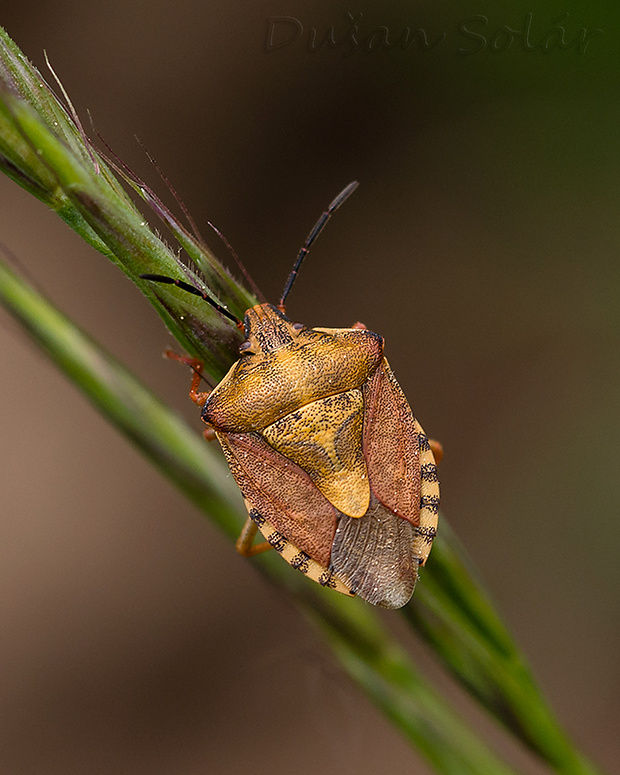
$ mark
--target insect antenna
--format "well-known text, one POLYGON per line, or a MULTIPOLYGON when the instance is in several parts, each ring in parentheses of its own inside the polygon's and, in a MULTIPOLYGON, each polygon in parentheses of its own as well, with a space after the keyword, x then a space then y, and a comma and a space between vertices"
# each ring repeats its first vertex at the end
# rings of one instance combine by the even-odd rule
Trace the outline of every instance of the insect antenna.
POLYGON ((154 274, 141 274, 140 277, 142 279, 165 284, 175 285, 183 290, 200 297, 209 304, 221 314, 236 324, 238 328, 243 329, 243 323, 228 310, 213 299, 209 295, 190 284, 184 281, 166 276, 154 274))
POLYGON ((281 311, 284 311, 285 301, 290 291, 298 273, 300 267, 310 248, 325 226, 332 215, 354 191, 359 185, 358 181, 353 181, 344 188, 331 203, 318 220, 310 232, 297 257, 293 267, 284 287, 278 306, 281 311))

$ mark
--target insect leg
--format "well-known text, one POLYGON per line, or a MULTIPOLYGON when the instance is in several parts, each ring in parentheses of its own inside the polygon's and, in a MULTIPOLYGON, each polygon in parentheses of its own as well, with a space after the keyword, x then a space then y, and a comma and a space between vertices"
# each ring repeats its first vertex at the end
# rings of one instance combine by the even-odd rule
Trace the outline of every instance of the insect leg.
POLYGON ((210 442, 215 441, 217 437, 215 431, 211 426, 207 426, 203 431, 203 435, 206 441, 210 442))
POLYGON ((444 454, 442 444, 438 441, 433 439, 429 439, 429 444, 435 460, 435 463, 438 465, 443 458, 444 454))
POLYGON ((242 556, 251 557, 264 552, 272 548, 271 544, 266 541, 256 544, 253 543, 257 533, 258 529, 252 519, 248 517, 236 542, 236 549, 242 556))
POLYGON ((194 372, 189 394, 191 400, 199 406, 204 405, 211 391, 199 391, 198 389, 202 376, 203 364, 199 359, 180 355, 171 350, 165 350, 164 356, 176 361, 190 366, 194 372))

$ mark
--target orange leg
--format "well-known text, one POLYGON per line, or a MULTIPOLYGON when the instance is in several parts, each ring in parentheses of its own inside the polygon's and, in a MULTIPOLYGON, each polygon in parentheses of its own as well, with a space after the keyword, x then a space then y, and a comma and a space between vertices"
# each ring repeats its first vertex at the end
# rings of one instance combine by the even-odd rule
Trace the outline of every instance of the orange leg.
POLYGON ((189 392, 189 396, 193 402, 202 407, 206 403, 211 391, 199 391, 198 389, 202 378, 203 364, 199 359, 186 356, 182 356, 170 350, 166 350, 164 354, 167 357, 178 362, 188 365, 193 369, 193 377, 189 392))
MULTIPOLYGON (((211 392, 202 392, 198 390, 204 365, 199 359, 180 355, 171 350, 166 350, 165 356, 176 361, 190 366, 194 372, 189 394, 191 400, 203 407, 211 392)), ((236 542, 236 549, 242 556, 251 557, 264 552, 272 548, 271 544, 265 541, 254 545, 254 542, 258 529, 255 523, 248 517, 236 542)), ((209 426, 202 432, 206 440, 211 441, 215 440, 216 436, 214 429, 209 426)))
POLYGON ((253 543, 258 530, 256 524, 248 517, 236 542, 236 549, 242 556, 251 557, 264 552, 272 548, 271 544, 265 541, 258 544, 253 543))
POLYGON ((429 439, 429 444, 437 465, 440 463, 443 458, 444 454, 442 444, 436 440, 432 439, 429 439))
MULTIPOLYGON (((164 356, 190 366, 194 373, 189 393, 190 399, 200 406, 204 406, 210 392, 202 392, 198 390, 202 376, 203 364, 199 359, 180 355, 171 350, 167 350, 164 356)), ((256 544, 254 542, 258 529, 255 523, 248 517, 236 542, 236 549, 242 556, 251 557, 264 552, 273 547, 266 541, 256 544)), ((203 435, 207 441, 213 441, 216 437, 214 429, 209 426, 204 430, 203 435)))
POLYGON ((211 426, 207 426, 203 432, 203 435, 206 441, 211 442, 217 439, 215 431, 211 426))

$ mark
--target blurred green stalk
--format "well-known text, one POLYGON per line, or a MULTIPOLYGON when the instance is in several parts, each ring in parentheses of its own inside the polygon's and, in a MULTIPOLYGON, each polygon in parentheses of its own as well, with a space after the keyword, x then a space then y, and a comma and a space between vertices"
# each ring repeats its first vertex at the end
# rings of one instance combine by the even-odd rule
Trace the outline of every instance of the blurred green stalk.
MULTIPOLYGON (((172 286, 157 286, 139 279, 142 273, 162 274, 188 281, 212 296, 239 318, 256 299, 229 276, 198 237, 191 235, 133 173, 116 163, 126 181, 169 227, 201 274, 185 266, 148 226, 105 161, 10 38, 0 28, 0 169, 54 210, 91 245, 116 263, 144 292, 183 347, 205 363, 205 372, 217 383, 237 356, 241 333, 203 301, 172 286)), ((540 693, 526 663, 470 567, 468 559, 442 517, 440 534, 419 587, 403 614, 454 675, 501 724, 557 772, 569 775, 592 775, 598 771, 572 746, 540 693)), ((0 300, 58 365, 106 415, 206 513, 232 538, 241 524, 242 500, 218 452, 205 444, 117 362, 31 288, 7 266, 0 263, 0 300)), ((267 555, 255 559, 255 565, 298 599, 306 612, 322 629, 344 668, 441 773, 511 773, 416 672, 407 655, 381 625, 377 612, 358 600, 347 599, 311 583, 276 557, 267 555)))

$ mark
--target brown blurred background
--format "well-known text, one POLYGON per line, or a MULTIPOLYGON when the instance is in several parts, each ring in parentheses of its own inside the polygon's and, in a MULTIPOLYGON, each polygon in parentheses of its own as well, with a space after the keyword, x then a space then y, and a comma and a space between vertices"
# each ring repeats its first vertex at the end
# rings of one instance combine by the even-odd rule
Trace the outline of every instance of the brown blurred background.
MULTIPOLYGON (((362 183, 319 240, 288 303, 289 315, 310 325, 345 326, 358 319, 385 335, 390 362, 426 430, 445 444, 441 474, 444 511, 465 543, 569 732, 612 773, 620 760, 620 562, 620 385, 619 224, 620 13, 616 4, 494 3, 340 3, 267 0, 230 4, 184 0, 177 3, 58 0, 3 8, 0 23, 42 70, 44 48, 82 116, 90 109, 96 127, 130 166, 164 191, 132 135, 137 134, 164 169, 200 225, 211 219, 230 240, 268 297, 275 300, 303 238, 329 200, 352 178, 362 183), (395 41, 406 27, 425 30, 430 50, 375 47, 383 26, 395 41), (268 52, 268 17, 297 18, 298 23, 275 27, 274 45, 304 27, 299 40, 268 52), (332 24, 340 47, 309 51, 311 28, 321 37, 332 24), (599 28, 584 50, 558 47, 558 23, 567 42, 599 28), (360 49, 345 41, 355 22, 360 49), (532 12, 529 38, 500 28, 523 31, 532 12)), ((426 766, 337 670, 315 634, 291 606, 102 419, 2 313, 0 317, 0 605, 0 764, 9 775, 272 773, 430 772, 426 766)), ((0 236, 52 298, 200 430, 198 415, 187 398, 187 372, 160 357, 172 340, 136 289, 57 219, 8 180, 0 179, 0 236)), ((541 773, 542 767, 515 749, 457 689, 449 689, 456 703, 523 773, 541 773)), ((448 683, 420 644, 410 643, 417 660, 442 686, 448 683)))

